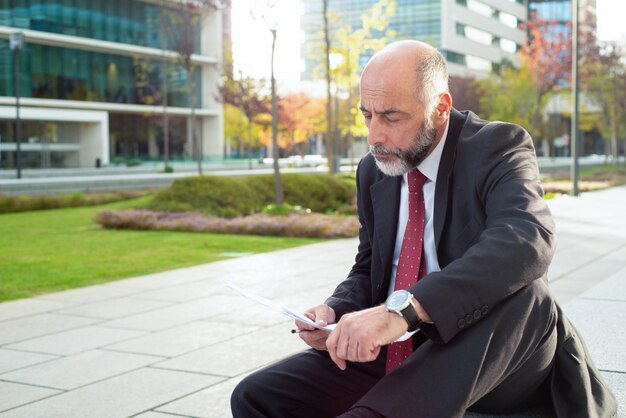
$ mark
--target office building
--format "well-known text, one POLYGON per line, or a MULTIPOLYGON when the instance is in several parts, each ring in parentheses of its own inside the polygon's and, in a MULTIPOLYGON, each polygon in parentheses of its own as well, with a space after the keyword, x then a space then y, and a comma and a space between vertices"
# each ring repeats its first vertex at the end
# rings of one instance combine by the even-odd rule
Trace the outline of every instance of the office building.
MULTIPOLYGON (((12 33, 23 32, 25 44, 19 55, 19 80, 21 140, 21 159, 23 168, 73 168, 106 165, 119 159, 162 160, 164 151, 162 114, 164 110, 163 79, 167 80, 167 113, 169 117, 169 147, 171 160, 191 160, 194 148, 188 139, 191 110, 187 86, 189 76, 183 66, 177 65, 171 33, 178 29, 164 25, 163 15, 180 13, 180 1, 173 0, 0 0, 0 168, 9 169, 15 167, 17 143, 15 138, 16 100, 14 57, 9 41, 12 33)), ((222 55, 222 11, 207 8, 186 23, 195 33, 193 61, 194 65, 196 130, 204 158, 214 157, 221 158, 223 154, 223 135, 222 104, 216 101, 222 55)))
MULTIPOLYGON (((390 20, 389 28, 395 32, 394 40, 401 39, 413 39, 427 42, 442 52, 449 62, 450 74, 462 76, 481 76, 491 71, 493 67, 505 60, 517 62, 516 53, 526 39, 526 33, 521 24, 526 21, 528 14, 527 0, 397 0, 396 14, 390 20)), ((302 56, 305 61, 305 69, 302 75, 302 79, 312 79, 316 67, 322 65, 319 60, 320 53, 312 50, 314 45, 319 45, 323 32, 322 0, 304 0, 304 12, 301 18, 301 26, 305 36, 305 42, 302 48, 302 56)), ((377 0, 329 0, 329 12, 337 19, 330 25, 341 26, 350 25, 354 31, 361 27, 361 15, 376 4, 377 0)), ((373 51, 364 51, 359 63, 362 67, 366 63, 373 51)))

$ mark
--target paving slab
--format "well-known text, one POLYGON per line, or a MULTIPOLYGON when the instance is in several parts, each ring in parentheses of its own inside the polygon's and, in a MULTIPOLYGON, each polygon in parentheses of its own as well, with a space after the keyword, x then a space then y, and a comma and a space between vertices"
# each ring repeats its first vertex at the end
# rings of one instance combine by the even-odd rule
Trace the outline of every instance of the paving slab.
POLYGON ((61 355, 69 355, 89 350, 120 341, 129 339, 141 335, 145 335, 145 332, 141 331, 118 329, 96 326, 88 326, 41 337, 31 339, 14 344, 5 345, 6 348, 42 353, 61 355))
POLYGON ((0 414, 4 415, 2 412, 18 406, 54 395, 61 392, 60 391, 51 389, 20 384, 0 381, 0 414))
POLYGON ((198 350, 188 354, 155 364, 154 367, 222 376, 235 377, 253 369, 260 367, 297 352, 304 350, 306 347, 297 335, 290 333, 290 327, 286 324, 280 324, 275 326, 259 329, 251 333, 247 333, 231 340, 225 344, 219 344, 198 350))
POLYGON ((564 311, 583 337, 589 349, 593 355, 593 360, 599 369, 607 371, 626 373, 626 333, 623 326, 626 322, 626 302, 620 301, 577 298, 564 305, 564 311))
POLYGON ((118 297, 125 296, 139 292, 135 289, 128 289, 115 287, 104 285, 95 285, 76 289, 53 293, 43 296, 37 297, 41 300, 51 300, 75 303, 84 303, 101 301, 118 297))
POLYGON ((140 295, 135 296, 136 298, 144 300, 164 301, 169 302, 185 302, 209 297, 216 294, 215 285, 209 280, 205 279, 199 281, 170 286, 144 292, 140 295))
POLYGON ((156 289, 164 287, 192 282, 211 277, 218 277, 222 275, 222 272, 212 269, 210 264, 208 265, 188 267, 125 279, 110 282, 105 285, 115 288, 119 287, 143 290, 150 289, 156 289))
POLYGON ((39 401, 5 412, 2 418, 98 418, 127 417, 154 409, 164 404, 217 383, 223 379, 218 377, 149 368, 144 368, 139 370, 132 372, 39 401))
POLYGON ((163 412, 160 412, 151 411, 137 415, 133 416, 136 418, 170 418, 175 417, 179 418, 182 416, 179 414, 171 414, 163 412))
POLYGON ((71 329, 89 325, 97 321, 95 319, 74 317, 46 313, 0 322, 0 346, 6 344, 13 343, 32 338, 40 337, 71 329))
POLYGON ((49 300, 43 300, 32 298, 28 299, 25 299, 0 303, 0 322, 10 320, 42 313, 50 312, 75 305, 74 304, 65 302, 49 300))
POLYGON ((199 321, 172 328, 164 331, 133 338, 121 343, 108 345, 106 349, 111 350, 156 355, 170 358, 194 351, 201 348, 219 343, 226 343, 241 334, 253 330, 252 326, 242 325, 235 327, 231 324, 213 321, 199 321))
POLYGON ((0 348, 0 374, 32 365, 58 358, 58 356, 38 353, 33 353, 0 348))
POLYGON ((247 374, 236 377, 215 385, 170 403, 163 405, 156 410, 159 412, 167 412, 178 415, 193 417, 216 418, 232 418, 230 411, 230 397, 235 387, 247 374))
POLYGON ((54 312, 65 315, 82 316, 100 319, 115 319, 132 315, 171 305, 169 302, 145 300, 131 297, 122 297, 98 302, 82 304, 68 308, 59 309, 54 312))
POLYGON ((226 296, 222 295, 195 300, 187 303, 181 303, 153 310, 149 312, 134 315, 110 321, 104 322, 101 325, 110 327, 151 331, 158 331, 198 320, 207 319, 222 313, 231 311, 233 307, 238 305, 241 301, 237 296, 233 295, 226 296))
POLYGON ((580 296, 581 298, 588 299, 592 299, 609 300, 626 302, 626 267, 625 267, 609 277, 580 296))
POLYGON ((159 357, 99 350, 93 350, 72 356, 61 358, 0 375, 0 380, 4 381, 28 384, 56 389, 67 390, 73 389, 149 365, 163 359, 159 357))
POLYGON ((626 418, 626 374, 622 373, 607 372, 603 372, 603 377, 607 384, 612 388, 613 388, 613 392, 616 397, 618 404, 618 418, 626 418))

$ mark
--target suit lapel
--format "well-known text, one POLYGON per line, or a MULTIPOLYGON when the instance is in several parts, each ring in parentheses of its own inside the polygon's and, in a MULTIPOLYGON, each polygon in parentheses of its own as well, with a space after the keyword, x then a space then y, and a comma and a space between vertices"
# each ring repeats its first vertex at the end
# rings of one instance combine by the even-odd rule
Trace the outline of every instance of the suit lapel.
POLYGON ((447 203, 451 185, 453 167, 456 156, 456 149, 459 137, 466 118, 467 117, 453 108, 450 114, 450 124, 439 166, 435 191, 434 214, 434 233, 436 246, 438 249, 446 217, 447 203))
POLYGON ((389 277, 397 231, 399 206, 400 202, 400 192, 402 177, 400 176, 394 177, 384 176, 381 180, 375 183, 370 187, 375 223, 375 228, 376 244, 378 247, 381 259, 382 273, 381 281, 386 282, 389 277))

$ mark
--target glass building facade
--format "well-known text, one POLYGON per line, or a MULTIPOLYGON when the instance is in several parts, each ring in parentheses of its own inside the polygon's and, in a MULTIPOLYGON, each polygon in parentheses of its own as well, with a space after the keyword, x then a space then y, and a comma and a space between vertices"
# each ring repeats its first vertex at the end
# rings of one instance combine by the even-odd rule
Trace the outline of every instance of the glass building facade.
MULTIPOLYGON (((188 82, 187 73, 185 69, 168 62, 158 61, 138 56, 132 57, 36 44, 26 44, 25 48, 20 54, 20 96, 25 97, 134 104, 159 105, 163 103, 163 75, 168 74, 167 100, 168 106, 189 107, 188 82)), ((9 47, 9 40, 0 40, 0 96, 15 96, 13 57, 9 47)), ((196 106, 201 107, 201 84, 199 68, 195 68, 196 106)))
MULTIPOLYGON (((167 37, 160 22, 160 6, 139 1, 125 0, 0 0, 0 25, 5 26, 75 36, 79 37, 148 47, 159 48, 165 45, 166 49, 172 49, 171 37, 167 37)), ((199 28, 196 22, 196 46, 195 53, 199 53, 199 28)))
POLYGON ((15 168, 16 153, 14 52, 10 50, 9 34, 18 30, 25 34, 25 44, 19 55, 18 83, 22 105, 21 136, 23 168, 90 167, 126 159, 157 160, 164 154, 162 111, 165 101, 170 109, 168 128, 170 159, 191 159, 193 147, 189 143, 189 119, 192 98, 189 92, 189 73, 173 59, 161 58, 165 51, 174 53, 179 27, 191 27, 193 51, 196 55, 193 73, 196 136, 201 138, 205 157, 221 157, 223 144, 222 105, 215 102, 222 44, 221 12, 206 10, 187 20, 175 0, 158 2, 147 0, 0 0, 0 169, 15 168), (167 85, 167 98, 164 94, 164 80, 167 85), (46 121, 45 113, 53 115, 46 121))
MULTIPOLYGON (((413 39, 428 43, 441 51, 451 64, 477 72, 489 72, 494 64, 498 63, 504 58, 512 61, 523 40, 523 32, 520 28, 527 15, 527 0, 509 0, 506 7, 495 8, 490 2, 478 0, 398 0, 395 15, 391 17, 388 28, 395 32, 392 40, 413 39), (489 19, 490 32, 484 27, 485 18, 489 19), (493 27, 499 28, 493 33, 493 27), (480 48, 484 44, 489 48, 480 48)), ((304 0, 304 12, 301 18, 302 29, 305 35, 305 44, 301 51, 305 62, 305 70, 302 74, 302 79, 313 79, 317 68, 321 66, 318 56, 313 45, 321 45, 323 25, 322 2, 317 0, 304 0)), ((354 31, 362 27, 361 16, 379 1, 377 0, 329 0, 328 6, 331 28, 339 26, 350 26, 354 31)), ((371 55, 364 54, 360 60, 360 66, 365 65, 371 55)))
MULTIPOLYGON (((389 22, 389 28, 395 32, 397 39, 415 39, 430 43, 435 46, 439 47, 441 30, 440 25, 440 0, 397 0, 398 7, 395 14, 389 22)), ((323 17, 322 2, 317 0, 304 0, 304 12, 301 18, 301 27, 305 34, 305 43, 302 50, 302 56, 305 61, 305 70, 302 75, 302 79, 312 79, 315 68, 319 66, 318 54, 310 50, 313 43, 321 44, 322 40, 321 24, 323 17)), ((350 26, 354 32, 362 28, 361 15, 376 4, 379 0, 329 0, 328 9, 332 20, 331 31, 333 26, 350 26)), ((366 52, 360 61, 361 66, 366 63, 370 56, 366 52)))

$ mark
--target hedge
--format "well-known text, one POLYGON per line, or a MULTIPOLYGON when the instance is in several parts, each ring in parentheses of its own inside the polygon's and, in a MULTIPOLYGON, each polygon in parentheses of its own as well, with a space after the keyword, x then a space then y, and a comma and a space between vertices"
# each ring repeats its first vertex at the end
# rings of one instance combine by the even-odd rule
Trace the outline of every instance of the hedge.
POLYGON ((131 199, 145 195, 148 192, 142 191, 124 191, 120 192, 108 192, 89 194, 78 193, 63 195, 45 195, 23 196, 14 196, 0 195, 0 214, 30 211, 89 206, 93 206, 125 200, 131 199))
MULTIPOLYGON (((264 207, 275 202, 273 174, 256 176, 234 177, 206 176, 190 177, 176 180, 169 188, 159 191, 145 209, 173 212, 189 211, 229 218, 248 215, 262 212, 264 207)), ((322 213, 339 211, 346 207, 354 205, 355 195, 355 186, 333 176, 325 174, 282 174, 285 203, 309 209, 314 212, 322 213)))

